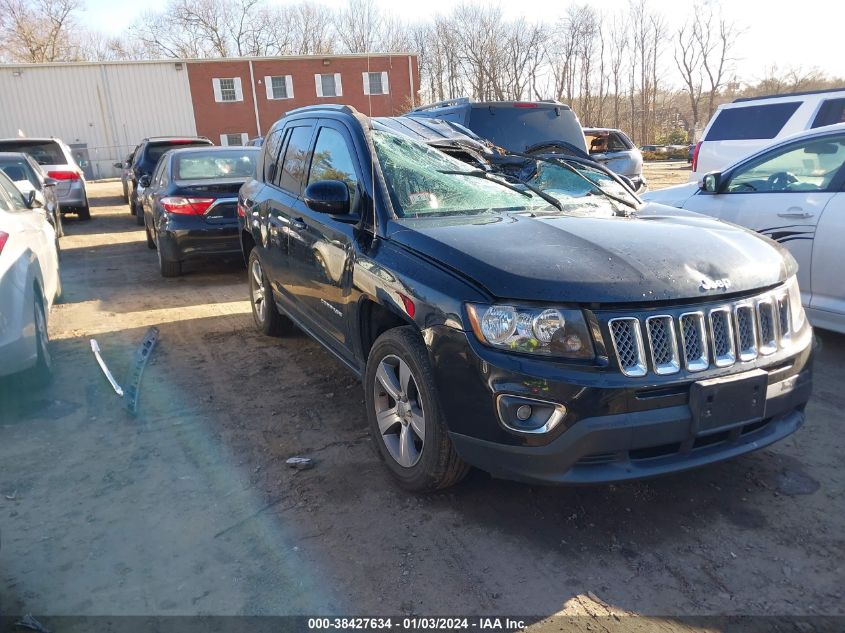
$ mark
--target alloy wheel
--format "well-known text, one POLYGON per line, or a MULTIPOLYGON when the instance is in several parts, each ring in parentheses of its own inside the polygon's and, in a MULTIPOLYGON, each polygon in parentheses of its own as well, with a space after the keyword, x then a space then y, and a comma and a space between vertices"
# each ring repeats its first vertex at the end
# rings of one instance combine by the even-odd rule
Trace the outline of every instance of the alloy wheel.
POLYGON ((266 316, 266 296, 263 278, 263 271, 260 263, 257 258, 252 261, 250 272, 250 288, 253 307, 257 319, 260 323, 264 323, 266 316))
POLYGON ((389 354, 380 361, 376 374, 374 385, 374 399, 376 418, 381 437, 392 458, 400 465, 407 468, 413 467, 420 459, 424 447, 425 437, 425 414, 417 383, 408 364, 397 356, 389 354))
POLYGON ((49 338, 44 310, 40 302, 36 302, 35 311, 35 320, 37 343, 40 355, 44 365, 48 369, 52 367, 52 359, 49 350, 48 344, 49 338))

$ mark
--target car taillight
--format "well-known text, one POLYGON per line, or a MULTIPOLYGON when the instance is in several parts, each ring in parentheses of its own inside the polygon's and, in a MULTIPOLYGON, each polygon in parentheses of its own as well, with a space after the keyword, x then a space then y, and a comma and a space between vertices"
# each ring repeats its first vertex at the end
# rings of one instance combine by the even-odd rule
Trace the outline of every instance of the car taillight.
POLYGON ((238 216, 242 218, 246 216, 246 208, 239 201, 237 204, 237 212, 238 216))
POLYGON ((169 213, 193 215, 203 215, 216 200, 212 198, 197 198, 175 197, 165 197, 161 199, 161 206, 169 213))
POLYGON ((77 171, 61 170, 54 171, 48 171, 47 176, 56 180, 80 180, 80 175, 77 171))
POLYGON ((0 253, 2 253, 4 247, 9 237, 9 234, 5 232, 1 231, 0 232, 0 253))
POLYGON ((697 165, 699 153, 702 142, 700 140, 695 146, 693 151, 692 162, 692 170, 694 173, 697 169, 697 165))

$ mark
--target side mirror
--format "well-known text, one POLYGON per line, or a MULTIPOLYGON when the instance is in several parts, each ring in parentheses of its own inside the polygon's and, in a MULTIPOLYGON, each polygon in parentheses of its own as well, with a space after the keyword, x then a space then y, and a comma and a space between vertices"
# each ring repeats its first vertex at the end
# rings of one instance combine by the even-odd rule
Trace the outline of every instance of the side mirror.
POLYGON ((337 180, 325 180, 310 184, 306 188, 304 194, 304 200, 309 209, 319 212, 334 215, 347 215, 350 210, 350 202, 349 189, 344 182, 337 180))
POLYGON ((31 209, 42 208, 43 206, 43 199, 39 196, 37 191, 33 190, 29 190, 25 196, 25 202, 27 207, 31 209))
POLYGON ((718 193, 721 186, 721 172, 713 172, 707 174, 700 180, 698 185, 700 190, 704 192, 713 194, 718 193))
POLYGON ((138 181, 139 186, 145 188, 149 187, 151 183, 151 178, 150 176, 145 174, 140 177, 138 181))
POLYGON ((631 179, 625 175, 617 174, 618 178, 624 182, 627 187, 631 189, 632 192, 636 192, 637 187, 636 187, 631 179))
POLYGON ((57 186, 58 182, 58 181, 52 178, 48 177, 44 178, 44 186, 47 187, 53 187, 57 186))
POLYGON ((124 167, 124 163, 120 162, 117 162, 113 163, 113 166, 118 169, 123 169, 124 167))

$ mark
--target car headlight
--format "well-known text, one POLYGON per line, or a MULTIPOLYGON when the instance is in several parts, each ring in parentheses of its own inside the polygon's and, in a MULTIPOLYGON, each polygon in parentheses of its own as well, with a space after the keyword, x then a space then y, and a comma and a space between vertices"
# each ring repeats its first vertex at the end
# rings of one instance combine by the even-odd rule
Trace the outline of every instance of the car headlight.
POLYGON ((475 335, 481 343, 503 350, 580 359, 594 358, 594 350, 590 334, 581 310, 552 307, 530 308, 499 304, 492 305, 476 304, 467 304, 470 325, 475 335))
POLYGON ((794 332, 800 332, 804 325, 806 320, 805 312, 802 304, 801 295, 797 279, 794 275, 787 283, 787 287, 790 307, 790 315, 793 325, 792 327, 794 332))

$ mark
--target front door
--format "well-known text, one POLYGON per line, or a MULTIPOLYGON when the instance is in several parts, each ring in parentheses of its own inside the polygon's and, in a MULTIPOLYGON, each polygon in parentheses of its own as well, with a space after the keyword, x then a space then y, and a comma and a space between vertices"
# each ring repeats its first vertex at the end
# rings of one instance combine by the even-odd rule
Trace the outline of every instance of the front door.
POLYGON ((813 252, 818 220, 836 192, 835 185, 845 160, 845 134, 805 139, 777 148, 751 159, 726 173, 719 194, 697 193, 684 204, 685 208, 719 218, 755 230, 780 243, 794 256, 799 266, 798 279, 804 305, 810 305, 813 288, 813 252))
POLYGON ((812 274, 812 291, 811 308, 818 325, 845 333, 845 276, 841 267, 844 261, 843 250, 845 243, 845 191, 839 191, 828 203, 819 221, 813 251, 812 274))
MULTIPOLYGON (((352 351, 347 321, 350 266, 357 227, 333 218, 329 215, 304 208, 299 215, 292 219, 290 249, 290 257, 292 290, 297 304, 323 332, 329 342, 335 344, 340 353, 352 351)), ((307 184, 325 180, 339 180, 346 183, 350 191, 351 213, 360 215, 360 166, 347 129, 338 122, 322 120, 319 127, 307 180, 307 184)))

